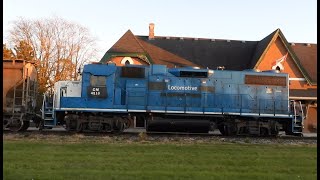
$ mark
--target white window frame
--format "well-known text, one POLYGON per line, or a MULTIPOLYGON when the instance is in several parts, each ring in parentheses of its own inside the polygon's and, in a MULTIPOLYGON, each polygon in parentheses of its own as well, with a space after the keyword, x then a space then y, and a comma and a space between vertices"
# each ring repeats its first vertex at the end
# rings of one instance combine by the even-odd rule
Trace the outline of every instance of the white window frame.
POLYGON ((120 63, 124 65, 125 65, 126 61, 129 61, 130 64, 134 64, 134 62, 132 58, 130 57, 124 57, 121 61, 120 63))

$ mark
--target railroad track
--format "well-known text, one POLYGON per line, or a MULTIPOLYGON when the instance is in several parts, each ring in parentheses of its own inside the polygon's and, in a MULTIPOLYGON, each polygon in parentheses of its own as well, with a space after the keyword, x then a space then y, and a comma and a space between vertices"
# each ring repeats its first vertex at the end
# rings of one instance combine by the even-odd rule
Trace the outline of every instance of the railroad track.
POLYGON ((63 130, 41 130, 43 131, 35 130, 30 130, 19 132, 13 132, 8 130, 4 130, 3 133, 5 135, 20 135, 25 136, 36 135, 51 136, 49 135, 64 136, 80 135, 87 136, 91 136, 102 137, 107 136, 114 137, 118 136, 120 137, 141 136, 142 134, 147 136, 150 137, 160 137, 158 138, 165 137, 173 138, 171 137, 178 138, 176 137, 185 138, 209 138, 214 137, 212 138, 229 139, 244 139, 242 138, 250 139, 254 139, 277 140, 281 139, 286 140, 317 140, 317 136, 310 136, 306 137, 282 135, 267 137, 262 137, 249 135, 229 136, 224 136, 220 134, 214 133, 216 134, 210 133, 194 133, 172 132, 141 132, 143 131, 137 132, 129 132, 115 133, 107 132, 103 133, 93 132, 70 132, 63 130))

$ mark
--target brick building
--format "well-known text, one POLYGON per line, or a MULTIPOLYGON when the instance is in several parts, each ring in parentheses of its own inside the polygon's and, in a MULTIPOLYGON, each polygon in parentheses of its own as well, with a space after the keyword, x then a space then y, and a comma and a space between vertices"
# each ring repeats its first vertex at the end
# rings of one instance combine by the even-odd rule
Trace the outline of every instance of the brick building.
POLYGON ((115 63, 120 66, 127 64, 139 64, 143 65, 154 64, 163 64, 169 67, 196 66, 204 68, 217 69, 219 66, 229 70, 243 70, 247 69, 268 70, 278 70, 281 72, 289 74, 290 88, 289 99, 296 100, 301 102, 304 108, 304 113, 306 117, 304 124, 304 132, 316 132, 317 128, 317 44, 295 43, 289 43, 279 28, 261 40, 257 41, 232 40, 220 39, 191 38, 181 37, 155 36, 153 22, 149 26, 149 36, 135 35, 129 30, 107 51, 101 60, 102 63, 111 62, 115 63))

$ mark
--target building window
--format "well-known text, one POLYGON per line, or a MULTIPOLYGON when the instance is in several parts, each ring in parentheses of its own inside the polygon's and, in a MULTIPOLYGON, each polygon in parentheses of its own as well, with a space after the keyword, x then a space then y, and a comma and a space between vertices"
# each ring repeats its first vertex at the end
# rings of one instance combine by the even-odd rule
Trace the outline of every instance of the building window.
POLYGON ((124 65, 133 64, 134 64, 134 62, 132 58, 130 57, 124 57, 121 61, 120 63, 124 65))

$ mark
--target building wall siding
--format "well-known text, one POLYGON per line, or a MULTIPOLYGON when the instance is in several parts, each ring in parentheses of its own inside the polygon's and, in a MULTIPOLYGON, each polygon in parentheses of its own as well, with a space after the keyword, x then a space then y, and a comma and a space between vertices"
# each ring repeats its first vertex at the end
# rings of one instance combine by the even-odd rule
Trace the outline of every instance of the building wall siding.
MULTIPOLYGON (((273 68, 272 67, 276 61, 277 60, 286 55, 287 51, 285 47, 280 38, 279 36, 275 41, 276 42, 272 43, 270 47, 261 61, 261 62, 258 67, 258 69, 263 70, 270 70, 273 68)), ((284 69, 282 72, 288 73, 290 78, 303 78, 303 76, 302 74, 295 63, 290 55, 289 53, 286 59, 282 64, 284 68, 284 69)))
POLYGON ((304 122, 304 128, 303 132, 309 133, 312 132, 312 133, 317 132, 317 106, 315 105, 309 105, 308 110, 306 118, 304 122))

